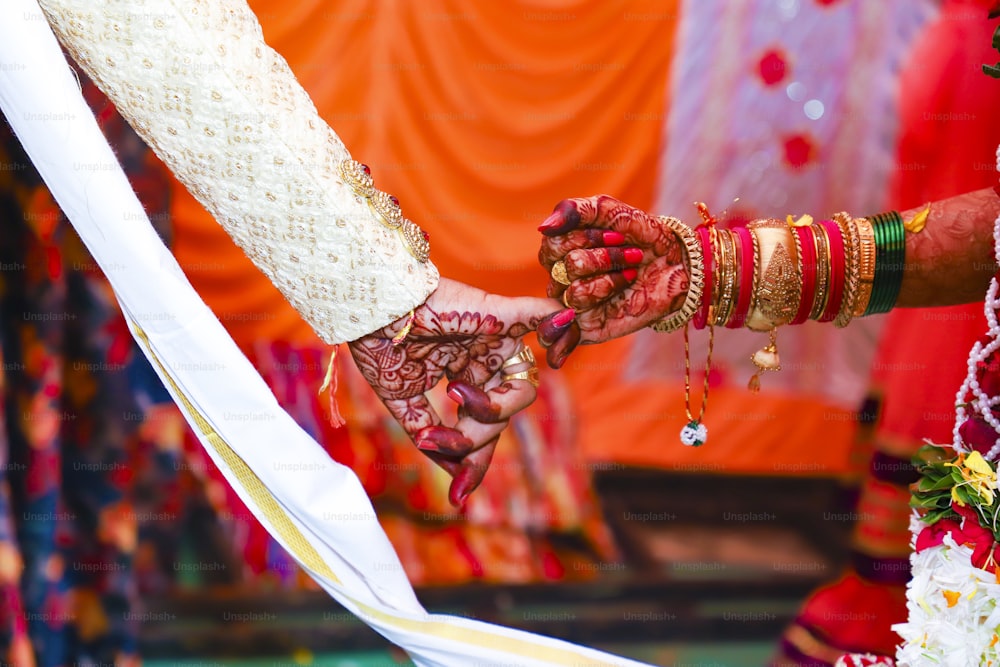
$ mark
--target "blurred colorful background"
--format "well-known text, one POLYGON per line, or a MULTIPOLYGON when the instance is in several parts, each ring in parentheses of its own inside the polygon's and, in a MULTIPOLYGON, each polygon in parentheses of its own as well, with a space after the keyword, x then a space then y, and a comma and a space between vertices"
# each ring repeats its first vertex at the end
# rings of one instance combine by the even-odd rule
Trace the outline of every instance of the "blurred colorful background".
MULTIPOLYGON (((167 174, 94 87, 84 82, 89 99, 156 225, 192 282, 297 421, 360 477, 425 606, 527 628, 665 665, 824 665, 846 649, 892 651, 891 624, 905 617, 909 456, 923 438, 950 439, 953 404, 971 342, 985 329, 980 306, 903 311, 854 323, 844 331, 813 323, 780 332, 783 371, 766 375, 759 395, 745 389, 762 335, 726 330, 716 335, 705 447, 683 448, 677 436, 684 418, 683 340, 650 331, 575 352, 560 372, 543 368, 538 401, 512 421, 483 486, 461 511, 447 505, 447 479, 410 444, 345 355, 338 356, 338 404, 349 425, 331 428, 328 399, 318 394, 331 353, 190 195, 167 174)), ((511 0, 505 2, 442 0, 250 0, 269 42, 285 59, 349 149, 432 237, 432 259, 444 275, 497 293, 543 295, 546 275, 537 263, 538 225, 562 198, 607 193, 643 209, 693 222, 698 200, 735 226, 757 217, 900 209, 994 184, 1000 86, 979 71, 993 59, 984 0, 511 0)), ((0 204, 7 230, 0 238, 3 423, 0 440, 0 644, 13 665, 377 665, 406 664, 404 658, 314 587, 229 490, 136 350, 108 286, 8 133, 0 168, 0 204)), ((703 383, 707 336, 692 338, 695 388, 703 383)))

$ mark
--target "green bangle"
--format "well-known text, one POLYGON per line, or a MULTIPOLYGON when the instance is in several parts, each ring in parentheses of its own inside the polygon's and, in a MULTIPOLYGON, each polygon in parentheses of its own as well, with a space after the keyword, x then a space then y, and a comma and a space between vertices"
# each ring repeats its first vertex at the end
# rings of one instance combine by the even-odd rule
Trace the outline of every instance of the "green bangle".
POLYGON ((890 255, 887 236, 887 228, 884 214, 879 214, 871 218, 875 232, 877 254, 873 291, 873 296, 865 315, 884 312, 884 303, 886 299, 887 277, 890 255))
POLYGON ((880 313, 885 296, 886 282, 886 275, 888 264, 888 251, 886 241, 886 229, 883 215, 880 214, 869 218, 873 225, 876 247, 876 260, 875 273, 873 281, 873 295, 866 310, 865 315, 880 313))
POLYGON ((892 211, 889 229, 890 270, 888 286, 885 301, 885 312, 889 311, 896 305, 901 287, 905 265, 905 229, 901 215, 897 211, 892 211))
POLYGON ((864 315, 876 314, 889 312, 893 308, 898 297, 902 281, 905 258, 905 228, 899 212, 891 211, 870 217, 875 235, 876 251, 876 262, 872 296, 864 315))

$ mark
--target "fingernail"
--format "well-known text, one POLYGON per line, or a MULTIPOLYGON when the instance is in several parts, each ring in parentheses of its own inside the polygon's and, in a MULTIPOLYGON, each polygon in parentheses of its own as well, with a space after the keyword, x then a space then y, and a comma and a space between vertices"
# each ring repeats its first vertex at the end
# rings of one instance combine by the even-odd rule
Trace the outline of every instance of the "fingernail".
POLYGON ((447 394, 454 402, 463 407, 465 403, 465 399, 461 392, 459 392, 457 388, 453 387, 449 387, 447 390, 447 394))
POLYGON ((622 273, 623 277, 629 282, 633 282, 637 277, 638 273, 637 269, 633 268, 623 269, 622 273))
POLYGON ((420 440, 416 442, 416 447, 422 451, 441 452, 440 446, 432 441, 428 440, 420 440))
POLYGON ((559 227, 563 223, 563 218, 561 212, 558 211, 554 212, 541 223, 537 230, 541 232, 559 227))
POLYGON ((626 248, 623 254, 626 261, 630 263, 640 263, 643 258, 643 251, 638 248, 626 248))
POLYGON ((603 233, 603 241, 605 245, 618 245, 624 243, 625 239, 624 235, 618 232, 612 231, 608 231, 603 233))
POLYGON ((562 311, 561 311, 552 318, 552 323, 555 328, 563 328, 572 322, 575 317, 575 311, 572 309, 567 309, 562 311))
POLYGON ((469 468, 464 468, 455 475, 449 490, 449 500, 453 506, 460 507, 466 502, 473 489, 470 483, 470 479, 472 476, 472 472, 469 468))

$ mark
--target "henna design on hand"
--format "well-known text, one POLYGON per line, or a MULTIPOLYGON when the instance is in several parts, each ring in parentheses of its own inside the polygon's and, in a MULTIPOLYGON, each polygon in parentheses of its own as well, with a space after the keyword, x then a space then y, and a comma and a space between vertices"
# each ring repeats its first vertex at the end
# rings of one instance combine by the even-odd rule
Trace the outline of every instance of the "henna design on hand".
POLYGON ((581 311, 562 338, 539 334, 543 345, 549 346, 547 357, 550 366, 559 368, 578 342, 585 344, 598 343, 631 333, 660 319, 680 307, 686 295, 688 284, 682 245, 677 236, 653 216, 606 195, 596 197, 563 200, 540 228, 544 236, 539 254, 540 262, 550 270, 555 261, 564 261, 571 284, 566 286, 550 280, 546 292, 555 298, 564 295, 565 302, 581 311), (609 229, 623 235, 625 247, 609 249, 593 243, 593 237, 580 233, 582 228, 609 229))
POLYGON ((454 477, 448 498, 458 505, 482 480, 500 434, 512 414, 534 401, 535 387, 523 379, 503 381, 499 373, 504 361, 516 353, 525 334, 535 329, 543 318, 562 307, 547 299, 499 297, 443 278, 429 300, 414 310, 409 332, 398 345, 392 342, 407 321, 405 317, 348 345, 359 370, 408 435, 434 461, 454 477), (477 403, 458 410, 459 422, 453 427, 445 427, 424 394, 443 378, 478 393, 465 392, 477 403))

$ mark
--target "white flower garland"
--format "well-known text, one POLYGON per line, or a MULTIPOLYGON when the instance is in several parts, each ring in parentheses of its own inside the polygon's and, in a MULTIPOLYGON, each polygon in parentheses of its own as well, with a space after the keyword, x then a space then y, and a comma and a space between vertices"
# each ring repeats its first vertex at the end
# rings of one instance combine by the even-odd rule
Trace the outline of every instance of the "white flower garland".
MULTIPOLYGON (((943 544, 912 553, 910 558, 912 574, 907 590, 908 621, 893 627, 903 640, 897 651, 897 664, 901 667, 916 667, 926 665, 943 665, 959 667, 999 666, 1000 659, 1000 585, 995 574, 974 566, 971 559, 973 551, 970 547, 957 544, 950 534, 946 534, 943 544)), ((977 377, 977 365, 1000 347, 1000 326, 997 313, 1000 303, 998 281, 993 278, 987 291, 984 308, 989 327, 987 344, 977 341, 970 352, 967 376, 957 394, 956 422, 953 431, 953 447, 957 452, 968 451, 959 434, 960 427, 973 413, 988 422, 998 434, 998 439, 984 458, 994 463, 1000 455, 1000 423, 990 409, 1000 401, 982 392, 977 377)), ((915 547, 916 537, 925 526, 915 512, 911 519, 912 547, 915 547)), ((994 227, 995 256, 1000 264, 1000 217, 994 227)), ((997 167, 1000 172, 1000 146, 997 150, 997 167)))

